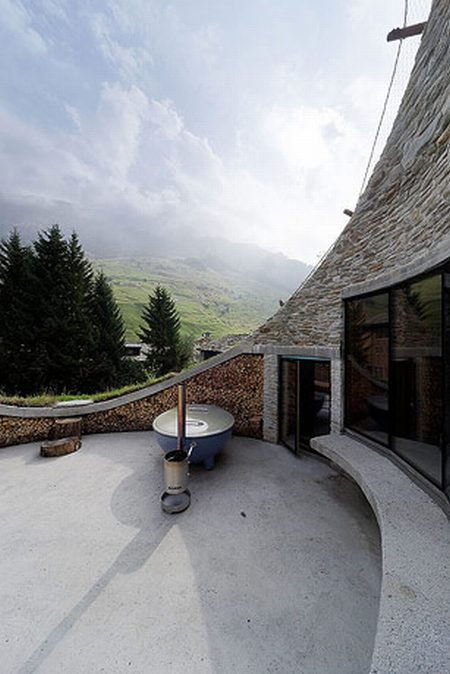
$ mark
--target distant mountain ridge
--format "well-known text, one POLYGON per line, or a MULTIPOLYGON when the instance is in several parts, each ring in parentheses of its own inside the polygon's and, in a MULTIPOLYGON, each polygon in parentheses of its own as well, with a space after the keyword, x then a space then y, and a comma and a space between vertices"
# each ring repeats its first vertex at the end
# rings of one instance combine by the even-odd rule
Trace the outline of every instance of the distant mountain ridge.
POLYGON ((239 261, 211 255, 207 258, 196 257, 176 258, 148 258, 144 257, 91 259, 94 267, 103 269, 111 283, 125 322, 127 340, 134 341, 138 338, 141 313, 150 293, 157 283, 164 285, 172 294, 180 313, 183 332, 195 338, 208 331, 215 338, 229 334, 248 333, 254 330, 278 309, 280 300, 286 300, 303 279, 299 278, 292 284, 291 270, 284 276, 279 275, 274 283, 267 268, 268 260, 264 258, 254 266, 253 270, 239 268, 239 261))
MULTIPOLYGON (((310 271, 311 267, 303 262, 289 258, 281 253, 273 253, 253 244, 232 242, 218 237, 187 235, 181 231, 170 227, 161 227, 158 231, 126 228, 120 231, 115 230, 88 228, 84 226, 79 228, 75 227, 84 248, 92 258, 109 258, 138 257, 170 259, 199 260, 198 264, 205 264, 208 268, 218 271, 225 269, 238 271, 252 279, 270 283, 284 292, 293 292, 310 271)), ((17 228, 25 242, 33 240, 38 231, 47 227, 21 223, 17 228)), ((0 238, 7 237, 14 225, 7 225, 0 223, 0 238)), ((70 234, 73 229, 62 224, 61 229, 66 234, 70 234)))
MULTIPOLYGON (((140 316, 149 294, 157 283, 165 285, 174 296, 179 306, 185 332, 198 336, 204 331, 211 332, 215 338, 231 333, 249 332, 255 329, 279 308, 279 300, 285 301, 298 287, 311 270, 310 266, 279 253, 272 253, 255 245, 232 242, 220 238, 187 236, 179 231, 161 228, 156 236, 150 231, 137 232, 133 229, 107 232, 83 229, 79 231, 80 242, 96 268, 102 268, 110 279, 125 320, 128 340, 137 340, 140 316)), ((42 227, 28 225, 17 227, 24 242, 31 242, 42 227)), ((0 238, 7 237, 12 228, 0 225, 0 238)), ((62 226, 63 233, 70 234, 71 230, 62 226)))
POLYGON ((232 242, 221 238, 206 237, 190 238, 181 242, 175 238, 170 245, 157 245, 154 241, 152 246, 146 249, 145 242, 136 250, 134 245, 127 244, 118 252, 105 253, 104 247, 89 249, 94 257, 113 258, 128 256, 138 259, 142 257, 156 259, 170 259, 181 260, 195 269, 209 269, 215 271, 234 271, 253 280, 271 284, 282 292, 291 294, 311 270, 311 266, 297 260, 289 258, 281 253, 273 253, 253 244, 232 242), (131 248, 132 252, 127 251, 131 248))
POLYGON ((281 253, 273 253, 252 244, 245 244, 232 242, 217 238, 206 238, 200 241, 204 246, 200 257, 210 268, 218 270, 224 266, 230 269, 246 275, 254 280, 268 283, 285 291, 290 294, 296 289, 311 270, 311 266, 297 260, 291 259, 281 253))

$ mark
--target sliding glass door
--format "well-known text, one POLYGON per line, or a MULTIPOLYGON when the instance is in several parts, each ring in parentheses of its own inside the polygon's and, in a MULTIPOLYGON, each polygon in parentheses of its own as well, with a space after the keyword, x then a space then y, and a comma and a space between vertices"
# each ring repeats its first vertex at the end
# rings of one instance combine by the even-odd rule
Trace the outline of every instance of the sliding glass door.
POLYGON ((307 358, 291 357, 281 359, 280 433, 280 441, 296 453, 302 448, 307 448, 312 437, 330 433, 330 361, 307 358))

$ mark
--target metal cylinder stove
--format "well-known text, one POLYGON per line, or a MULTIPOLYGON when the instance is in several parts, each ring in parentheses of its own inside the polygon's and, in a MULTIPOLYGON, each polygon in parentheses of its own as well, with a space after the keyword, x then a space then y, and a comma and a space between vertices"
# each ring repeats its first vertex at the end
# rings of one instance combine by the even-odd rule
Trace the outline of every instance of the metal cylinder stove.
POLYGON ((170 514, 182 512, 188 508, 190 504, 190 493, 187 487, 189 475, 189 465, 188 461, 189 455, 185 450, 186 404, 186 392, 185 383, 178 385, 178 404, 177 427, 177 448, 165 454, 164 459, 164 472, 165 490, 161 497, 161 506, 163 511, 170 514))

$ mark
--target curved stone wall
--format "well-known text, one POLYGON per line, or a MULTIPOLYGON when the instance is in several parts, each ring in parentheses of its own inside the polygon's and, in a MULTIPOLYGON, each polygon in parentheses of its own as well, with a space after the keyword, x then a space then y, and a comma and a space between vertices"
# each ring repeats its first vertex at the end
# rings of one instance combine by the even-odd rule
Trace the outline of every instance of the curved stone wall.
POLYGON ((342 329, 342 308, 341 293, 345 287, 384 275, 399 266, 410 264, 450 240, 450 3, 446 0, 435 0, 416 58, 416 62, 393 128, 381 157, 349 223, 319 267, 282 308, 254 334, 254 341, 259 344, 280 344, 306 346, 339 346, 342 329))

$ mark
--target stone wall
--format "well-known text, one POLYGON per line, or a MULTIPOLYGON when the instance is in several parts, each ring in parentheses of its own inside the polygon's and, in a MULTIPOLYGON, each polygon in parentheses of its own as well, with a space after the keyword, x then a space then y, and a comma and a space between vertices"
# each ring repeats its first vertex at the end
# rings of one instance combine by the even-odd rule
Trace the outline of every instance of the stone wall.
POLYGON ((254 342, 258 344, 279 344, 306 346, 339 346, 342 335, 342 291, 345 287, 381 276, 401 265, 410 263, 450 240, 450 81, 449 75, 450 57, 450 3, 446 0, 434 0, 428 23, 417 55, 416 62, 393 128, 381 157, 348 225, 318 268, 281 309, 254 334, 254 342))
POLYGON ((264 358, 264 439, 270 442, 278 443, 278 421, 279 413, 278 406, 279 384, 279 359, 277 355, 273 354, 267 354, 264 358))
MULTIPOLYGON (((237 434, 258 438, 262 438, 263 400, 263 355, 243 354, 187 378, 187 402, 215 404, 229 411, 235 418, 235 430, 237 434)), ((132 402, 83 415, 81 410, 77 410, 77 415, 83 416, 83 434, 119 431, 150 430, 155 416, 177 404, 177 387, 169 382, 165 389, 132 402)), ((41 416, 35 417, 0 416, 0 447, 15 444, 46 439, 54 422, 54 417, 41 416)))

